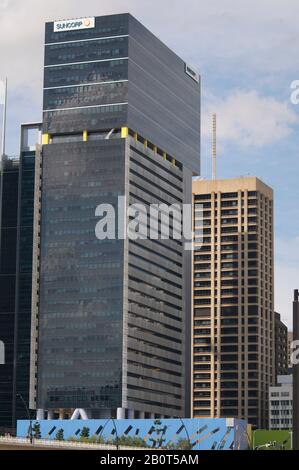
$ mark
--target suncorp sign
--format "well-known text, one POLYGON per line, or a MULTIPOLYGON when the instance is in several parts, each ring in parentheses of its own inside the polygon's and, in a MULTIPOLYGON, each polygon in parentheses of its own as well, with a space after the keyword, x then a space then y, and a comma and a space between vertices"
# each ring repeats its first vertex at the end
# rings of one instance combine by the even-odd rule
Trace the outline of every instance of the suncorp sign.
POLYGON ((198 83, 200 82, 200 76, 198 72, 193 69, 190 65, 186 64, 185 65, 185 71, 187 75, 189 75, 192 79, 198 83))
POLYGON ((95 19, 94 17, 92 18, 86 18, 69 20, 61 21, 54 22, 54 32, 58 32, 69 31, 85 29, 90 29, 95 27, 95 19))

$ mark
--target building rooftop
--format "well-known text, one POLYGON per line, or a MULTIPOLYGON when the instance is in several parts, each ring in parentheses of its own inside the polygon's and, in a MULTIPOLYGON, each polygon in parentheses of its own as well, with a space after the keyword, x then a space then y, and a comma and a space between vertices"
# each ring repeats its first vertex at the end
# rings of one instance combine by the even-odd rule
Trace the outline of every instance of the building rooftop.
POLYGON ((273 191, 271 187, 266 184, 258 178, 254 176, 241 176, 239 177, 224 179, 207 180, 195 178, 193 180, 193 194, 199 193, 222 192, 231 192, 240 190, 259 191, 264 192, 271 200, 273 197, 273 191))

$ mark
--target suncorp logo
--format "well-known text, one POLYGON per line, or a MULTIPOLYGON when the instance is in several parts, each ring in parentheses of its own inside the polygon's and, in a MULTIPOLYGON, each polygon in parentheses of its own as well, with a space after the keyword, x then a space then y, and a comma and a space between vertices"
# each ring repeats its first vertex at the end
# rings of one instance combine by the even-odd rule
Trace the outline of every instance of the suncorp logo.
POLYGON ((54 22, 54 32, 70 31, 75 30, 87 29, 94 28, 95 26, 95 19, 94 17, 92 18, 87 18, 70 20, 60 21, 54 22))
POLYGON ((197 72, 191 67, 187 64, 185 64, 185 70, 186 74, 190 76, 192 79, 198 83, 200 82, 200 77, 198 72, 197 72))

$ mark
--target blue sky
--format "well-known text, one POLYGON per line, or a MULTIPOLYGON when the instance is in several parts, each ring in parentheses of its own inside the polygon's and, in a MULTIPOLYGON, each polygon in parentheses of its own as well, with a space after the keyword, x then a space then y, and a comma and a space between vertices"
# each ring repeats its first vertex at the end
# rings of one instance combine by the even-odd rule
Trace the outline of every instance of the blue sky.
POLYGON ((202 176, 209 177, 211 173, 210 144, 211 112, 218 112, 218 177, 230 177, 244 175, 256 175, 275 189, 275 250, 276 308, 282 315, 283 320, 291 327, 291 312, 292 290, 299 287, 299 163, 298 159, 299 119, 299 105, 295 106, 290 102, 291 82, 299 78, 298 44, 299 38, 298 20, 299 14, 299 0, 184 0, 138 0, 87 0, 83 2, 76 0, 25 0, 0 0, 0 77, 9 76, 9 102, 7 148, 8 153, 17 153, 19 145, 19 123, 41 120, 43 44, 43 23, 48 20, 116 13, 129 11, 142 22, 170 47, 198 69, 202 75, 203 93, 202 154, 202 176))

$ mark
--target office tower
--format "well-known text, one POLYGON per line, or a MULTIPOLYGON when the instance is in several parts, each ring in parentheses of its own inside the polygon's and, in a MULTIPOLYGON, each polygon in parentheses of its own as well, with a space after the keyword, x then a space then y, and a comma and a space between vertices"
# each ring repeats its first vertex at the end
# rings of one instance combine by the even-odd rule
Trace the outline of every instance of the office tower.
POLYGON ((277 378, 277 385, 269 387, 269 429, 274 430, 292 429, 292 391, 292 374, 287 375, 279 375, 277 378))
POLYGON ((13 424, 17 419, 21 419, 27 418, 27 412, 24 403, 29 407, 30 362, 31 350, 32 282, 33 260, 34 200, 36 181, 36 174, 39 170, 39 164, 41 148, 41 123, 33 123, 21 125, 21 142, 19 164, 19 180, 17 234, 16 265, 16 282, 15 305, 16 316, 15 333, 14 384, 13 395, 14 399, 13 414, 13 424))
MULTIPOLYGON (((190 402, 190 382, 191 254, 185 250, 183 240, 137 239, 122 238, 99 240, 95 234, 95 228, 100 220, 95 211, 100 204, 112 204, 120 218, 117 228, 122 228, 125 219, 122 210, 117 210, 119 197, 125 197, 124 207, 136 202, 148 208, 151 203, 191 204, 192 174, 199 173, 200 145, 200 80, 198 74, 129 14, 47 23, 46 28, 41 196, 40 233, 35 241, 40 237, 40 262, 36 290, 38 319, 37 354, 32 353, 31 406, 38 408, 38 417, 70 416, 74 413, 93 418, 105 417, 184 416, 190 402)), ((171 216, 171 231, 175 224, 171 216)))
POLYGON ((32 266, 33 216, 35 173, 35 157, 37 150, 36 145, 31 145, 28 139, 31 131, 40 129, 38 124, 21 126, 21 150, 19 158, 12 158, 4 157, 1 172, 1 231, 0 262, 1 266, 0 299, 0 340, 5 344, 5 364, 0 366, 0 427, 14 429, 16 424, 16 419, 27 418, 26 408, 22 400, 29 406, 30 350, 31 326, 31 288, 32 266))
POLYGON ((288 329, 286 325, 281 321, 281 315, 275 311, 275 378, 279 375, 288 375, 288 329))
POLYGON ((193 185, 194 220, 195 240, 193 277, 193 417, 237 417, 246 419, 254 426, 265 427, 268 419, 268 388, 273 384, 275 371, 274 356, 273 263, 273 194, 271 189, 255 177, 246 177, 233 179, 208 181, 194 180, 193 185))
POLYGON ((15 303, 16 263, 17 216, 18 208, 18 196, 19 164, 18 160, 6 158, 2 161, 1 176, 1 221, 0 258, 1 268, 0 272, 1 276, 0 289, 0 340, 4 343, 5 349, 5 364, 0 366, 0 427, 11 427, 12 423, 13 381, 14 345, 15 303))

